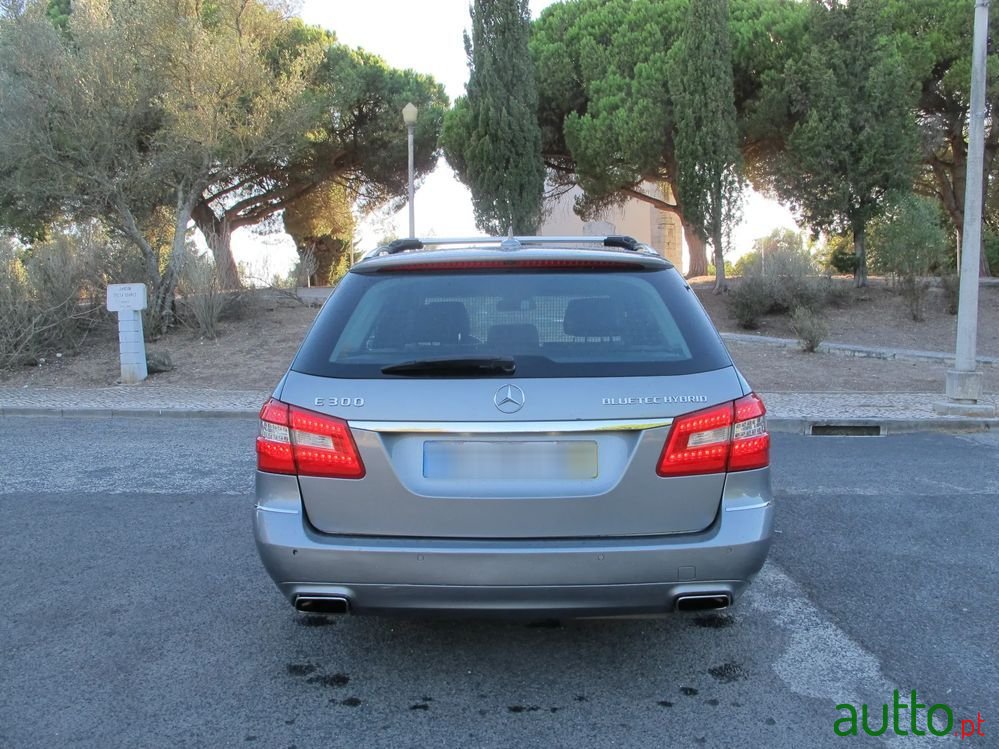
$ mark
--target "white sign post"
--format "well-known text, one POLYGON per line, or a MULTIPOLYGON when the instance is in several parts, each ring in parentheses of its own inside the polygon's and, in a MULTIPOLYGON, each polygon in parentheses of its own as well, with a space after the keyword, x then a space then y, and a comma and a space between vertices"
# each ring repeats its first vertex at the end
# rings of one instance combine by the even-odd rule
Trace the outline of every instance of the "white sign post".
POLYGON ((125 384, 133 384, 146 379, 148 375, 141 313, 147 306, 147 293, 145 284, 114 284, 107 287, 107 310, 118 313, 121 374, 121 381, 125 384))

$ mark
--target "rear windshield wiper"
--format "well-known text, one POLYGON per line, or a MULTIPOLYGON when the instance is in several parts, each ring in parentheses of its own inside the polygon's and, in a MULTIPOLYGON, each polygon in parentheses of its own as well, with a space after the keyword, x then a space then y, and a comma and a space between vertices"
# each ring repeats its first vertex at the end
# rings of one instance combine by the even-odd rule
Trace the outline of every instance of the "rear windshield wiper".
POLYGON ((456 357, 454 358, 445 358, 418 360, 385 366, 380 370, 384 374, 393 374, 419 376, 424 375, 437 375, 460 374, 466 375, 487 374, 513 374, 516 370, 516 361, 511 357, 456 357))

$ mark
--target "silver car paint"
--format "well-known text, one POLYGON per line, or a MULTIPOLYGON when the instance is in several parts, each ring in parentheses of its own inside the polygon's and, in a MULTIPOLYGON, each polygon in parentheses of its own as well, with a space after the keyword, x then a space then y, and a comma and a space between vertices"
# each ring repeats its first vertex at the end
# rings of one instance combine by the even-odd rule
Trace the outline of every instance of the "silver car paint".
MULTIPOLYGON (((763 564, 771 542, 773 513, 769 468, 730 474, 662 479, 655 470, 671 418, 746 395, 751 388, 734 366, 712 372, 672 377, 522 379, 518 378, 333 380, 289 371, 274 392, 281 400, 349 421, 368 473, 362 481, 257 474, 255 536, 263 564, 290 602, 301 594, 347 597, 354 612, 543 613, 580 616, 670 611, 677 596, 711 592, 738 595, 763 564), (532 438, 545 423, 561 423, 551 437, 596 439, 600 447, 600 477, 593 484, 531 487, 512 479, 488 486, 437 486, 422 477, 415 457, 424 439, 532 438), (524 407, 509 415, 498 410, 492 396, 508 382, 524 389, 524 407), (566 429, 566 420, 590 424, 649 421, 649 429, 566 429)), ((422 261, 415 254, 365 261, 370 267, 422 261)), ((663 264, 658 258, 642 258, 643 264, 663 264)), ((472 251, 469 256, 486 257, 493 251, 472 251)), ((531 248, 531 257, 551 255, 531 248)))
POLYGON ((303 477, 299 480, 307 516, 315 528, 326 533, 416 537, 545 538, 686 533, 706 528, 717 514, 724 474, 663 479, 655 472, 669 428, 636 431, 550 432, 544 435, 507 433, 513 423, 542 423, 569 415, 599 425, 603 420, 629 418, 668 419, 693 409, 691 403, 604 405, 605 398, 642 400, 697 396, 708 400, 694 409, 739 398, 743 391, 733 367, 714 372, 676 377, 516 379, 527 399, 522 410, 508 416, 495 408, 494 395, 507 381, 496 378, 453 380, 337 380, 332 387, 329 380, 290 371, 281 394, 282 401, 352 420, 363 411, 366 425, 429 418, 441 425, 434 440, 592 440, 598 445, 599 473, 595 480, 537 482, 519 479, 513 467, 505 479, 447 481, 423 477, 423 452, 427 434, 387 434, 351 427, 368 475, 362 481, 303 477), (315 407, 316 393, 336 391, 338 402, 363 399, 364 407, 315 407), (480 421, 481 430, 471 434, 448 422, 480 421), (492 425, 504 431, 498 437, 492 425))
POLYGON ((297 595, 327 595, 348 597, 353 612, 552 614, 580 616, 667 612, 677 596, 712 591, 738 596, 765 561, 774 524, 769 469, 727 475, 720 511, 709 528, 696 534, 644 537, 548 540, 493 540, 390 538, 323 534, 313 529, 304 513, 295 477, 258 473, 255 533, 263 564, 286 597, 293 602, 297 595))

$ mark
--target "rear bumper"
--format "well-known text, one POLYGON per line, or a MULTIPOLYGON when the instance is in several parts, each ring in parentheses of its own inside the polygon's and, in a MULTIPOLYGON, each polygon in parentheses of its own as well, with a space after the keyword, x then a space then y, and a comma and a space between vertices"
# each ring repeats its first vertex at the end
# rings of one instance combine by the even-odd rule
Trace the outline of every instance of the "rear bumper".
POLYGON ((714 524, 701 533, 672 536, 549 540, 485 540, 386 538, 339 536, 316 533, 303 513, 296 478, 257 473, 256 541, 263 565, 292 604, 298 596, 330 596, 346 598, 355 613, 416 613, 588 616, 659 613, 673 610, 679 595, 726 594, 734 600, 763 565, 771 542, 773 519, 768 469, 730 475, 719 512, 714 524))

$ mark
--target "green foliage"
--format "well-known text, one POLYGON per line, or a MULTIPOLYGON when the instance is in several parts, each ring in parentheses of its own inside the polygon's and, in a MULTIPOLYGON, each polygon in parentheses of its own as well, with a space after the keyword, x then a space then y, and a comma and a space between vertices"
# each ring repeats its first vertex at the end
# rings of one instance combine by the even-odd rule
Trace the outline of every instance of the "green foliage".
MULTIPOLYGON (((918 118, 920 126, 923 163, 917 186, 919 192, 936 198, 947 212, 953 228, 959 233, 963 230, 964 188, 968 154, 967 127, 969 104, 974 8, 962 0, 883 0, 884 12, 892 25, 908 69, 912 70, 919 82, 918 118)), ((999 144, 999 129, 986 128, 986 221, 993 226, 999 225, 999 190, 995 189, 997 164, 995 157, 999 144)), ((999 55, 990 41, 988 58, 987 109, 992 112, 999 106, 999 55)), ((990 25, 993 30, 999 26, 999 5, 992 3, 990 10, 990 25)))
POLYGON ((300 248, 320 238, 326 237, 348 241, 352 241, 356 223, 353 213, 353 199, 348 190, 338 183, 328 183, 287 205, 283 217, 284 228, 300 248))
POLYGON ((349 271, 351 266, 351 261, 350 252, 352 248, 348 246, 347 251, 342 253, 336 265, 333 269, 329 280, 330 284, 334 286, 338 284, 349 271))
POLYGON ((881 220, 872 225, 870 240, 875 269, 897 277, 900 291, 907 304, 913 321, 924 320, 924 307, 930 285, 926 277, 932 273, 946 272, 949 268, 948 258, 949 244, 947 234, 940 222, 940 209, 936 202, 924 197, 908 195, 899 199, 888 214, 881 220))
POLYGON ((276 0, 214 0, 210 3, 165 3, 158 0, 113 0, 64 6, 44 0, 29 0, 28 11, 0 24, 0 223, 27 237, 42 236, 46 225, 63 215, 79 221, 100 217, 141 251, 151 298, 150 331, 169 325, 173 292, 182 275, 189 219, 194 218, 216 256, 216 268, 236 279, 228 240, 236 227, 256 225, 333 181, 347 186, 368 207, 406 193, 406 134, 400 111, 409 100, 421 108, 416 135, 416 175, 426 175, 436 163, 436 141, 447 99, 441 86, 425 75, 388 68, 380 58, 333 43, 331 34, 285 18, 276 0), (170 239, 164 244, 147 230, 164 207, 172 213, 170 239), (57 30, 48 11, 67 9, 66 34, 57 30))
POLYGON ((758 251, 753 251, 743 255, 737 259, 733 266, 731 275, 740 276, 744 276, 748 274, 751 268, 757 266, 761 263, 762 257, 758 251))
POLYGON ((36 363, 50 354, 72 352, 100 316, 105 286, 102 271, 106 263, 106 237, 96 225, 88 225, 77 229, 55 227, 49 240, 22 247, 8 237, 0 236, 0 320, 0 369, 36 363))
POLYGON ((801 256, 808 257, 804 244, 804 238, 799 232, 785 228, 777 228, 765 237, 761 237, 754 240, 752 251, 739 258, 735 264, 734 269, 734 274, 744 276, 750 273, 756 273, 765 274, 767 261, 772 258, 777 258, 778 264, 784 256, 796 257, 801 256))
POLYGON ((677 175, 678 195, 684 207, 684 217, 700 235, 711 243, 718 272, 716 288, 720 289, 725 283, 723 257, 730 243, 731 231, 740 218, 744 181, 741 170, 729 31, 728 0, 718 0, 709 3, 695 2, 690 4, 684 30, 677 45, 670 52, 670 88, 676 119, 675 147, 678 166, 677 175))
MULTIPOLYGON (((726 277, 730 277, 737 274, 736 267, 733 263, 726 259, 724 263, 724 272, 726 277)), ((717 270, 714 264, 709 264, 708 267, 707 274, 711 276, 716 276, 717 270)))
POLYGON ((768 256, 789 255, 800 255, 805 253, 804 237, 798 232, 787 228, 776 228, 768 235, 754 240, 753 247, 753 252, 757 253, 764 257, 768 256))
POLYGON ((879 220, 872 223, 869 239, 873 269, 902 278, 928 275, 949 270, 947 258, 950 247, 950 238, 941 223, 940 207, 935 201, 921 196, 905 195, 879 220))
POLYGON ((993 275, 999 275, 999 233, 987 226, 983 233, 983 251, 987 262, 993 275))
POLYGON ((182 322, 195 329, 204 337, 213 339, 218 337, 220 323, 226 311, 236 303, 237 294, 224 288, 210 256, 192 253, 186 262, 179 286, 180 298, 177 304, 179 316, 182 322))
POLYGON ((787 314, 798 308, 803 308, 817 311, 829 301, 828 282, 815 276, 814 260, 803 247, 792 242, 787 247, 776 249, 772 255, 767 256, 766 267, 761 263, 750 264, 740 282, 731 288, 727 298, 731 312, 741 326, 747 329, 757 329, 761 317, 768 314, 787 314))
POLYGON ((68 32, 69 23, 69 19, 72 7, 72 0, 48 0, 46 14, 54 26, 64 33, 68 32))
POLYGON ((957 315, 959 307, 959 294, 960 276, 955 273, 949 273, 942 276, 940 279, 947 312, 951 315, 957 315))
POLYGON ((0 86, 6 99, 0 115, 0 205, 16 204, 21 215, 66 216, 80 222, 99 217, 138 248, 145 260, 145 282, 150 286, 149 329, 154 335, 170 324, 174 292, 186 257, 187 227, 195 206, 210 185, 237 179, 244 169, 271 154, 287 157, 314 109, 305 89, 319 58, 317 49, 276 73, 262 55, 284 23, 283 17, 265 0, 214 0, 209 17, 199 12, 210 6, 199 3, 163 3, 156 0, 72 4, 65 34, 41 11, 45 0, 34 0, 27 12, 0 27, 0 86), (171 238, 164 246, 145 231, 156 212, 169 205, 171 238))
POLYGON ((241 227, 259 225, 290 206, 335 182, 346 186, 363 213, 400 199, 408 191, 407 134, 400 112, 411 101, 420 111, 414 131, 414 177, 417 184, 437 166, 437 142, 448 101, 442 85, 427 76, 408 70, 393 69, 375 55, 333 43, 333 35, 294 19, 285 24, 263 55, 278 72, 307 58, 315 48, 322 48, 322 62, 314 72, 305 96, 310 105, 310 116, 289 145, 263 154, 228 179, 209 186, 193 215, 216 257, 217 266, 232 265, 229 243, 232 232, 241 227))
POLYGON ((538 103, 533 62, 528 51, 530 12, 527 0, 474 0, 471 8, 472 34, 464 38, 470 71, 466 97, 458 102, 443 133, 443 146, 448 160, 471 191, 477 226, 492 234, 505 234, 510 227, 518 234, 534 234, 541 220, 541 207, 544 188, 544 168, 541 156, 541 133, 537 120, 538 103))
MULTIPOLYGON (((661 208, 670 206, 643 192, 643 183, 667 184, 676 195, 677 161, 675 146, 677 108, 672 98, 669 50, 676 45, 685 26, 689 0, 579 0, 548 6, 534 25, 530 49, 536 64, 545 161, 554 184, 580 184, 586 194, 576 207, 579 214, 590 216, 639 192, 661 208)), ((781 145, 783 109, 763 102, 771 98, 762 83, 770 74, 779 79, 787 59, 794 58, 802 42, 806 6, 794 0, 731 0, 729 25, 732 48, 732 76, 742 153, 755 174, 757 162, 781 145)), ((683 214, 682 195, 676 210, 683 214)))
POLYGON ((793 310, 791 317, 791 325, 800 342, 803 352, 814 353, 820 344, 828 335, 828 328, 818 311, 804 307, 798 307, 793 310))
POLYGON ((731 313, 741 327, 748 330, 754 330, 758 328, 760 319, 770 311, 771 303, 771 291, 770 286, 762 276, 751 276, 742 279, 741 283, 732 287, 727 297, 728 306, 731 313))
MULTIPOLYGON (((438 139, 449 101, 442 85, 429 76, 412 71, 391 68, 379 56, 337 44, 326 49, 324 62, 317 73, 315 94, 319 103, 318 118, 307 132, 306 148, 295 161, 285 164, 275 161, 268 164, 267 179, 278 178, 280 183, 295 185, 307 178, 310 186, 320 186, 335 180, 345 184, 360 198, 363 209, 374 208, 406 195, 408 178, 407 131, 402 118, 402 108, 411 101, 419 110, 414 136, 414 177, 419 181, 432 172, 438 161, 438 139)), ((279 191, 268 196, 265 192, 256 198, 261 206, 272 204, 274 197, 285 197, 279 191)))
POLYGON ((834 1, 811 4, 808 51, 799 59, 790 61, 785 70, 784 89, 793 122, 786 153, 773 163, 773 187, 780 196, 794 206, 813 229, 853 233, 858 262, 856 277, 859 286, 866 282, 865 240, 867 224, 885 210, 892 193, 910 188, 918 155, 916 125, 912 114, 917 102, 916 80, 904 63, 899 42, 884 21, 879 0, 834 1))
POLYGON ((824 265, 827 271, 842 274, 854 274, 857 269, 857 257, 854 250, 852 236, 847 234, 834 234, 826 239, 825 246, 825 256, 824 265))

